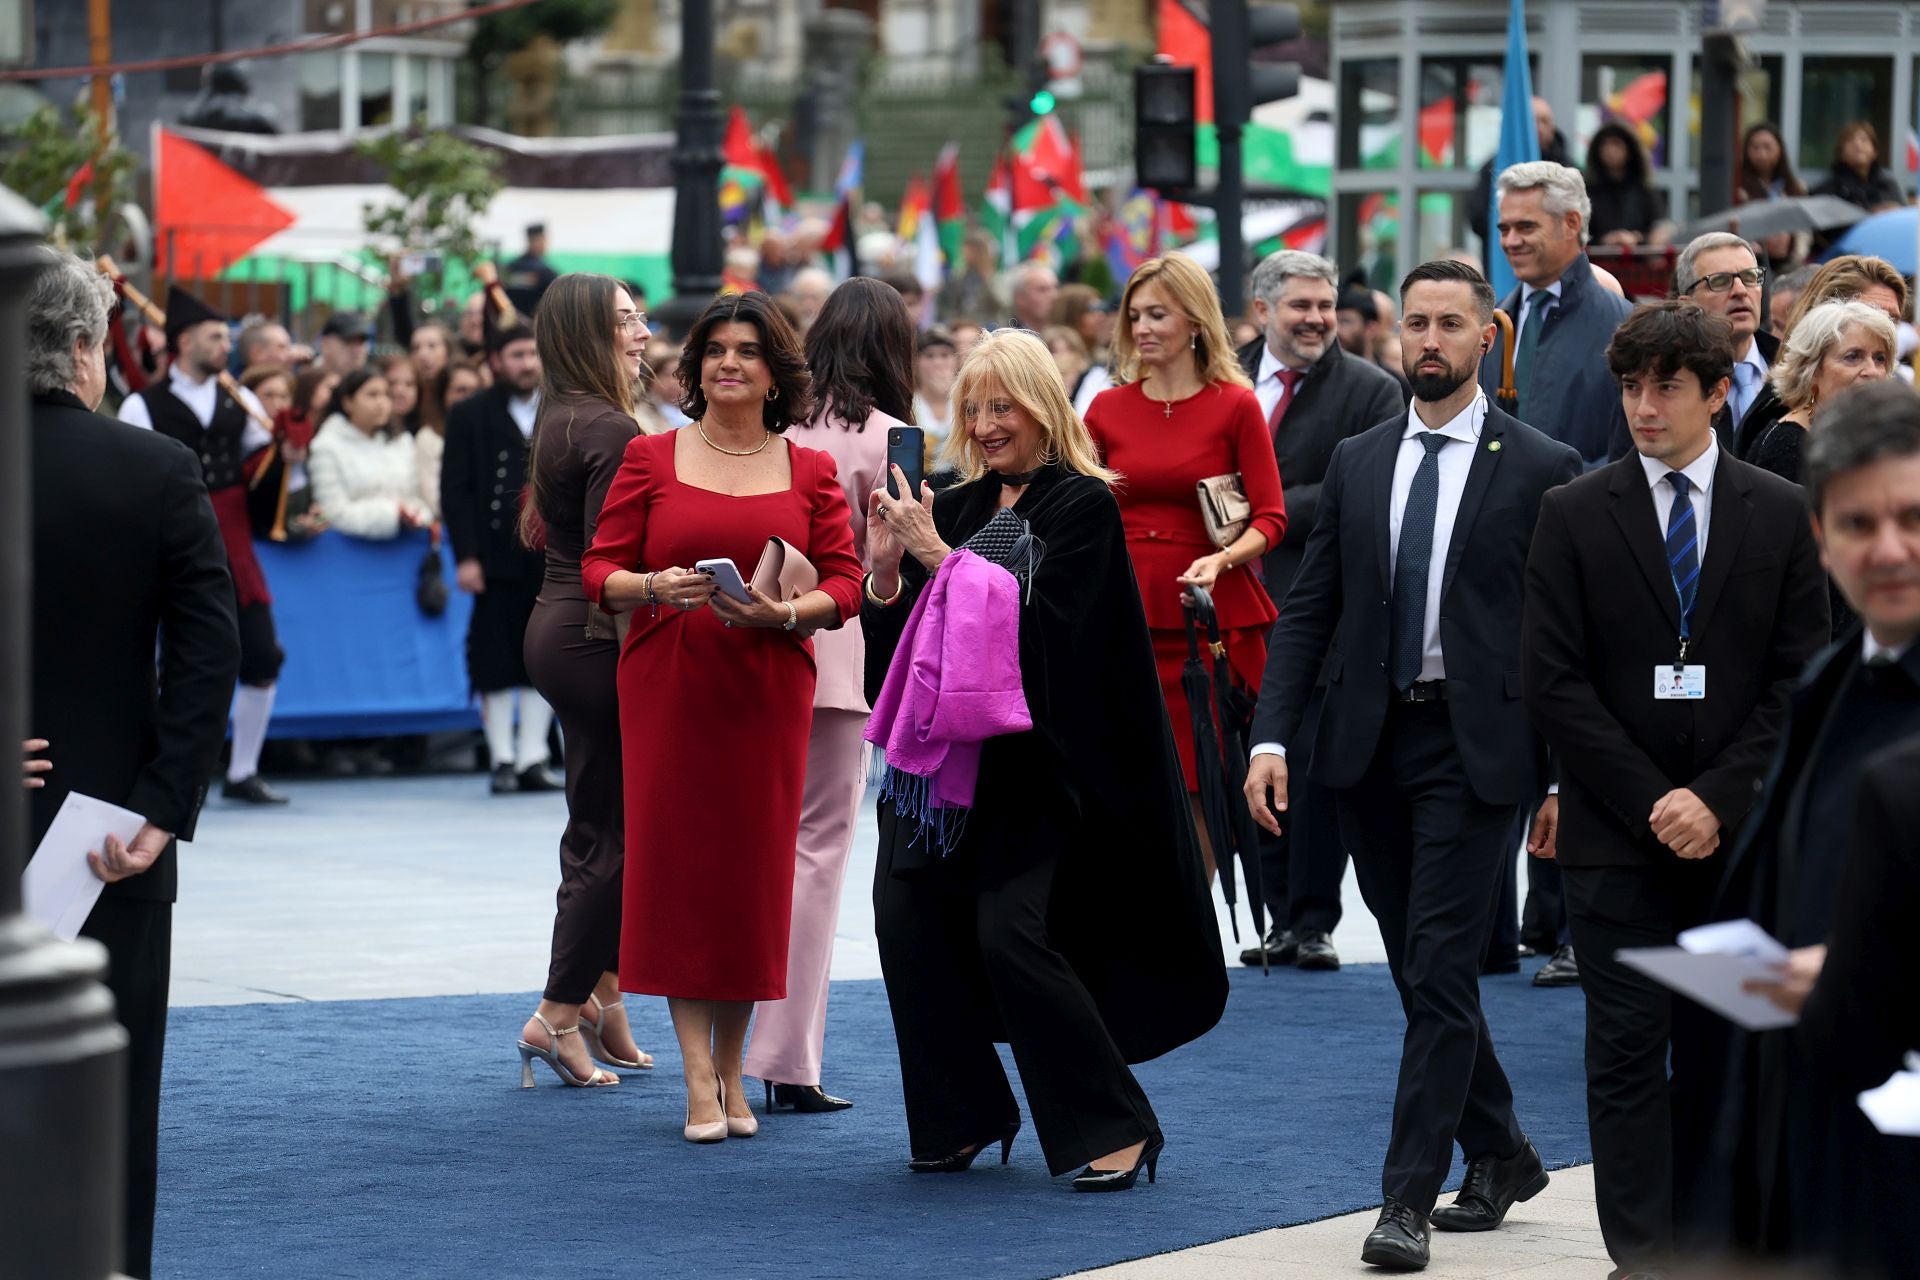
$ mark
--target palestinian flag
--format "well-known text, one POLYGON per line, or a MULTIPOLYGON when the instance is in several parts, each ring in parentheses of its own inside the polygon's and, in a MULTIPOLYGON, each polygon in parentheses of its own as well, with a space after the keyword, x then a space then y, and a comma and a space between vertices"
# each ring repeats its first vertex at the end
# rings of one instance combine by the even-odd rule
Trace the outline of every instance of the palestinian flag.
POLYGON ((1003 266, 1010 266, 1019 260, 1018 248, 1014 238, 1012 195, 1013 179, 1011 165, 1003 153, 996 161, 978 211, 981 224, 994 238, 1000 249, 1000 261, 1003 266))
POLYGON ((855 250, 854 246, 852 200, 855 194, 850 192, 842 196, 837 205, 827 233, 820 243, 820 250, 831 257, 836 278, 849 279, 855 272, 855 250))
POLYGON ((949 271, 957 270, 962 262, 962 251, 965 232, 965 210, 958 166, 958 143, 948 143, 941 151, 934 167, 932 200, 938 242, 949 271))

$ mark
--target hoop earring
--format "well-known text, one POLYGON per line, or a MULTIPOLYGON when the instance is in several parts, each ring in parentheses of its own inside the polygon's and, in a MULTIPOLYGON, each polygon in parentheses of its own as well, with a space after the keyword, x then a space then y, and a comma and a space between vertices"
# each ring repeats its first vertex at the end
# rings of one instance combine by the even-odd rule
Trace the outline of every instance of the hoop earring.
POLYGON ((764 398, 769 402, 776 400, 779 396, 780 392, 777 385, 770 389, 764 398))

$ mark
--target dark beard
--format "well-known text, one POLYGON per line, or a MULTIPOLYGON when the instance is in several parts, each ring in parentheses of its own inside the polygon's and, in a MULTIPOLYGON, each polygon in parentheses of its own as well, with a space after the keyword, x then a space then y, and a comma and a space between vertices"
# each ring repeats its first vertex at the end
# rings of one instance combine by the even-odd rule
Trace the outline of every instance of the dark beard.
POLYGON ((1447 373, 1421 372, 1408 373, 1408 379, 1414 398, 1422 402, 1435 403, 1445 400, 1461 387, 1471 375, 1471 371, 1460 372, 1449 369, 1447 373))

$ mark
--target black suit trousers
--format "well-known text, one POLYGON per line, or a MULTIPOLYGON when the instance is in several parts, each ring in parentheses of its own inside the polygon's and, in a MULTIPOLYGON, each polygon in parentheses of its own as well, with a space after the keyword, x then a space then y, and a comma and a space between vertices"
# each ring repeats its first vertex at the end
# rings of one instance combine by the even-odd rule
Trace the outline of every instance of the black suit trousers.
POLYGON ((1456 1140, 1467 1157, 1512 1155, 1525 1140, 1513 1113, 1512 1089, 1498 1061, 1479 1000, 1478 971, 1486 946, 1514 809, 1478 800, 1461 763, 1445 703, 1397 704, 1391 709, 1374 758, 1358 785, 1337 792, 1340 823, 1366 903, 1378 922, 1407 1021, 1390 1139, 1382 1174, 1383 1195, 1430 1213, 1449 1170, 1456 1140))
MULTIPOLYGON (((1258 845, 1264 902, 1274 926, 1279 930, 1333 932, 1342 917, 1342 886, 1348 855, 1341 839, 1334 793, 1312 780, 1310 758, 1302 751, 1290 768, 1289 810, 1279 838, 1261 831, 1258 845)), ((1295 743, 1311 743, 1317 733, 1325 698, 1325 687, 1317 687, 1307 702, 1295 743)))
POLYGON ((115 1001, 118 1019, 128 1032, 125 1217, 123 1274, 141 1280, 150 1276, 155 1214, 160 1091, 169 993, 172 903, 107 895, 99 900, 80 932, 106 946, 110 960, 107 985, 115 1001))
POLYGON ((996 883, 978 883, 964 866, 940 866, 895 876, 884 836, 874 892, 877 939, 897 1038, 912 1154, 935 1159, 997 1135, 1020 1115, 995 1045, 996 1037, 1009 1040, 1048 1169, 1055 1175, 1159 1133, 1157 1118, 1077 973, 1048 939, 1048 907, 1060 859, 1042 856, 996 883))
POLYGON ((1673 945, 1678 932, 1706 921, 1724 858, 1687 861, 1670 855, 1662 864, 1611 866, 1562 866, 1562 881, 1588 1011, 1585 1057, 1598 1215, 1609 1254, 1626 1270, 1662 1263, 1674 1250, 1676 1217, 1688 1219, 1687 1189, 1696 1184, 1717 1111, 1719 1077, 1712 1048, 1721 1026, 1716 1016, 1616 960, 1617 949, 1673 945))

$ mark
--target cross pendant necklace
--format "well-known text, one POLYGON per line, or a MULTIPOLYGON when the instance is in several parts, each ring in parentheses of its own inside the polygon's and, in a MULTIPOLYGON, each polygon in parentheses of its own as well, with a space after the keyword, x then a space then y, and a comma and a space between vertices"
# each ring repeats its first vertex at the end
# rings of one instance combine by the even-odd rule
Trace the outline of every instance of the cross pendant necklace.
POLYGON ((1172 413, 1173 403, 1171 400, 1163 401, 1163 417, 1170 420, 1172 413))

